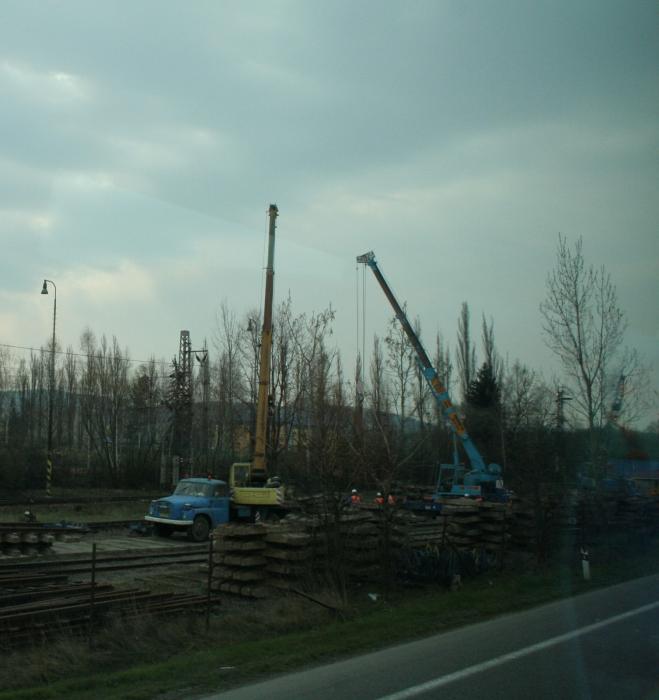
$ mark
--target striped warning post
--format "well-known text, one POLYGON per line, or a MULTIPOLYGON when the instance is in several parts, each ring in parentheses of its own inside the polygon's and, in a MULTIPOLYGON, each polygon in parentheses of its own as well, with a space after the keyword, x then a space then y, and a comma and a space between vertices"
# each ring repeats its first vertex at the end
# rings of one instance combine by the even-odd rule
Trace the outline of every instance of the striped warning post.
POLYGON ((47 458, 46 481, 46 494, 49 498, 51 495, 52 473, 52 461, 50 453, 47 458))

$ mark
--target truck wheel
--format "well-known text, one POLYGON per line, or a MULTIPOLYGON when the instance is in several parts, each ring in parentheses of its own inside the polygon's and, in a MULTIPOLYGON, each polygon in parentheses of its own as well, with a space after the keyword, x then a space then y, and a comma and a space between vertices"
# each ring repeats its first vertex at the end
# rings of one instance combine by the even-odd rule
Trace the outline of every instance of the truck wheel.
POLYGON ((170 526, 161 524, 155 524, 155 531, 158 537, 168 537, 172 534, 172 530, 170 526))
POLYGON ((188 538, 196 542, 202 542, 207 539, 210 531, 210 524, 208 520, 205 516, 199 515, 194 518, 193 523, 188 530, 188 538))

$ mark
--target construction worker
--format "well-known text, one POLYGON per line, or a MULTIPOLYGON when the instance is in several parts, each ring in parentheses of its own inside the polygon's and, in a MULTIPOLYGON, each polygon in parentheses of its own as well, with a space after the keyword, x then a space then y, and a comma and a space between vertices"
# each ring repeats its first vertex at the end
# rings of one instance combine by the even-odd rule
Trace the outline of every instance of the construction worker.
POLYGON ((379 506, 383 506, 385 501, 383 496, 381 492, 377 492, 375 499, 375 504, 379 506))
POLYGON ((395 505, 396 501, 395 497, 394 495, 390 493, 387 498, 387 502, 389 506, 391 506, 395 505))
POLYGON ((361 497, 357 490, 358 489, 352 489, 350 500, 351 505, 353 506, 357 506, 361 504, 361 497))

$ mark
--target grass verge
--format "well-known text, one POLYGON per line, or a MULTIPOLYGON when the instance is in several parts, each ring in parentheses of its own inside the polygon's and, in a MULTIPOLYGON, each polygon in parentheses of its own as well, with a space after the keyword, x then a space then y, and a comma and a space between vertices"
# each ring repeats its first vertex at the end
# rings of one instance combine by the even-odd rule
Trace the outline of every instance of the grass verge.
MULTIPOLYGON (((307 602, 290 599, 281 601, 269 609, 246 606, 216 615, 207 635, 199 619, 177 624, 143 623, 143 629, 121 626, 100 641, 94 652, 88 653, 84 644, 69 640, 62 643, 53 658, 53 648, 42 648, 31 660, 41 681, 25 688, 0 692, 0 700, 88 700, 99 698, 110 700, 140 700, 188 698, 273 674, 383 647, 383 629, 387 630, 386 645, 434 633, 638 577, 659 572, 659 542, 646 542, 643 551, 619 551, 602 564, 592 563, 592 582, 584 582, 574 568, 557 565, 545 570, 524 574, 502 573, 485 575, 467 582, 459 592, 449 593, 441 589, 399 592, 378 603, 371 603, 364 591, 354 599, 350 618, 340 622, 307 602), (164 643, 174 635, 175 648, 164 643), (125 656, 117 658, 119 647, 125 656), (158 656, 159 662, 146 661, 158 656)), ((11 655, 4 661, 20 663, 19 655, 11 655)))

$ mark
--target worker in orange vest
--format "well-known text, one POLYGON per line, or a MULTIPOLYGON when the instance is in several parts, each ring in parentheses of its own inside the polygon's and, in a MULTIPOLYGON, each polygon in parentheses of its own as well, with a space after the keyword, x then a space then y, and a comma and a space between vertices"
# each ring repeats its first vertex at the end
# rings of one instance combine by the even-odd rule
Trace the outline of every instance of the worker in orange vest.
POLYGON ((352 506, 356 506, 361 504, 361 500, 362 500, 360 495, 356 489, 352 489, 350 501, 352 506))
POLYGON ((395 497, 393 494, 389 494, 387 498, 387 502, 389 506, 391 506, 395 505, 396 501, 395 497))
POLYGON ((374 500, 375 500, 375 504, 379 506, 383 506, 384 504, 384 498, 381 492, 378 492, 374 500))

